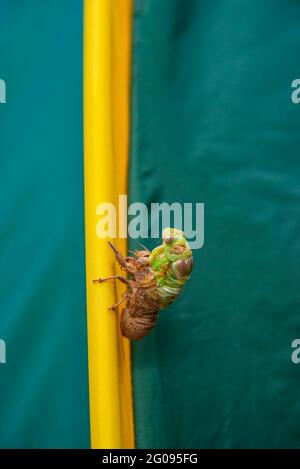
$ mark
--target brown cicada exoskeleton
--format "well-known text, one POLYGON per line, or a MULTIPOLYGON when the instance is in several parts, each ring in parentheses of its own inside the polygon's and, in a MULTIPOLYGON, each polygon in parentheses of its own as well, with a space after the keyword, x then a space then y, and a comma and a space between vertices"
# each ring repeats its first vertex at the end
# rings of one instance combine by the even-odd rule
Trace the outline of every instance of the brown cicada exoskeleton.
POLYGON ((116 310, 120 304, 127 300, 127 306, 122 310, 121 319, 121 330, 123 335, 129 339, 134 340, 140 339, 147 336, 157 322, 160 306, 160 300, 155 278, 154 274, 149 265, 148 259, 151 253, 147 249, 134 252, 135 257, 128 257, 124 258, 118 250, 109 242, 110 247, 113 249, 115 256, 122 269, 127 271, 132 277, 130 280, 122 276, 118 275, 94 280, 95 283, 101 283, 108 280, 117 279, 128 286, 128 291, 124 293, 121 300, 110 309, 116 310))

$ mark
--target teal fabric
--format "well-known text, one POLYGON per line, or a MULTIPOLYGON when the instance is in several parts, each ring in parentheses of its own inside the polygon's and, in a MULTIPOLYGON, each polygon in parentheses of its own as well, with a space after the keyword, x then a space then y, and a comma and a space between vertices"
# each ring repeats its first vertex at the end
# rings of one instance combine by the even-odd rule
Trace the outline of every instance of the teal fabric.
MULTIPOLYGON (((194 273, 181 298, 161 315, 159 323, 150 336, 133 345, 133 361, 136 437, 137 447, 178 448, 267 448, 300 446, 299 401, 300 366, 291 363, 291 341, 300 335, 300 266, 299 212, 300 200, 300 107, 291 102, 291 81, 299 76, 300 38, 300 4, 296 1, 283 2, 278 0, 251 1, 231 0, 135 0, 134 23, 130 202, 205 202, 205 246, 194 253, 195 263, 194 273)), ((156 242, 143 240, 143 244, 153 247, 156 242)))
POLYGON ((0 78, 7 82, 7 104, 0 104, 0 228, 1 254, 0 337, 6 341, 8 363, 0 365, 0 448, 31 448, 90 447, 89 426, 85 290, 83 200, 82 105, 82 2, 78 0, 52 0, 45 2, 38 0, 0 0, 0 78))

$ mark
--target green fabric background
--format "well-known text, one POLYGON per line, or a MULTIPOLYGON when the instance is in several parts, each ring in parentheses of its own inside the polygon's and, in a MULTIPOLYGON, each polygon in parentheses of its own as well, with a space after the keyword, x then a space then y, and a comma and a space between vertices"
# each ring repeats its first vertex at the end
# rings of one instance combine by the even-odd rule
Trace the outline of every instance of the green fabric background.
POLYGON ((89 447, 89 422, 86 331, 83 197, 82 112, 82 0, 0 0, 0 77, 7 83, 7 104, 0 104, 0 231, 1 261, 0 278, 1 287, 0 302, 0 338, 5 339, 7 346, 7 365, 0 365, 0 447, 89 447))
POLYGON ((205 202, 205 247, 195 252, 195 267, 193 277, 178 302, 162 313, 158 326, 149 337, 134 345, 133 355, 136 431, 137 447, 209 448, 300 447, 299 401, 300 367, 291 363, 291 340, 300 336, 299 240, 300 166, 299 157, 300 135, 300 107, 291 102, 291 81, 300 76, 300 5, 298 1, 266 0, 262 1, 220 0, 135 0, 130 188, 131 201, 156 202, 205 202))

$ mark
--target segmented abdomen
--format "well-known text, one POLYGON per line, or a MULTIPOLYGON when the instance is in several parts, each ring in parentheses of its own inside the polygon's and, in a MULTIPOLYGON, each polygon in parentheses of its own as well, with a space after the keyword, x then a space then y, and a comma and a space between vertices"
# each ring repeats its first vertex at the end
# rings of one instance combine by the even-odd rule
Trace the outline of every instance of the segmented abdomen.
POLYGON ((131 340, 135 340, 140 339, 148 335, 155 325, 158 319, 159 309, 159 296, 156 287, 146 288, 135 287, 133 290, 128 302, 127 307, 123 309, 121 317, 121 329, 124 336, 131 340))

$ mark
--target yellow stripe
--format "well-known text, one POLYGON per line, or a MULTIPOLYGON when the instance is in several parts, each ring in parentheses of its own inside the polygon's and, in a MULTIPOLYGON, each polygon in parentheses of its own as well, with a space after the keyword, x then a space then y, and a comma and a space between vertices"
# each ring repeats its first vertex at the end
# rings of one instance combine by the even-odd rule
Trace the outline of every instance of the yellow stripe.
MULTIPOLYGON (((130 30, 130 5, 129 1, 93 0, 85 0, 84 41, 84 77, 85 189, 86 259, 88 338, 91 434, 91 448, 112 448, 133 447, 133 427, 131 395, 130 362, 129 344, 120 335, 117 315, 107 310, 116 301, 114 283, 110 282, 97 286, 92 284, 92 279, 100 276, 107 276, 115 274, 115 262, 105 240, 98 239, 96 235, 96 206, 102 202, 115 202, 117 194, 125 188, 128 151, 128 105, 130 30), (117 35, 117 3, 125 8, 127 21, 123 26, 119 41, 117 35), (123 38, 127 41, 125 58, 117 59, 123 38), (114 177, 117 167, 123 167, 123 178, 119 180, 114 177), (121 82, 118 86, 114 76, 117 68, 121 74, 121 82), (116 107, 120 98, 120 108, 116 107)), ((125 251, 126 245, 122 241, 121 249, 125 251)))
MULTIPOLYGON (((112 22, 113 32, 112 36, 113 40, 113 58, 112 62, 113 82, 113 98, 112 102, 113 108, 114 148, 116 164, 116 194, 118 199, 119 194, 127 194, 127 185, 129 150, 129 121, 130 115, 129 111, 130 103, 129 99, 130 93, 131 36, 132 0, 114 0, 112 3, 113 13, 112 22)), ((120 372, 121 386, 122 419, 123 435, 123 446, 126 448, 134 448, 134 433, 132 403, 131 370, 130 351, 130 341, 122 337, 119 329, 120 372)), ((117 238, 117 248, 125 255, 127 251, 127 246, 126 239, 117 238)), ((126 289, 124 285, 118 282, 117 287, 117 295, 119 299, 126 289)), ((118 273, 125 275, 121 271, 117 266, 118 273)))

